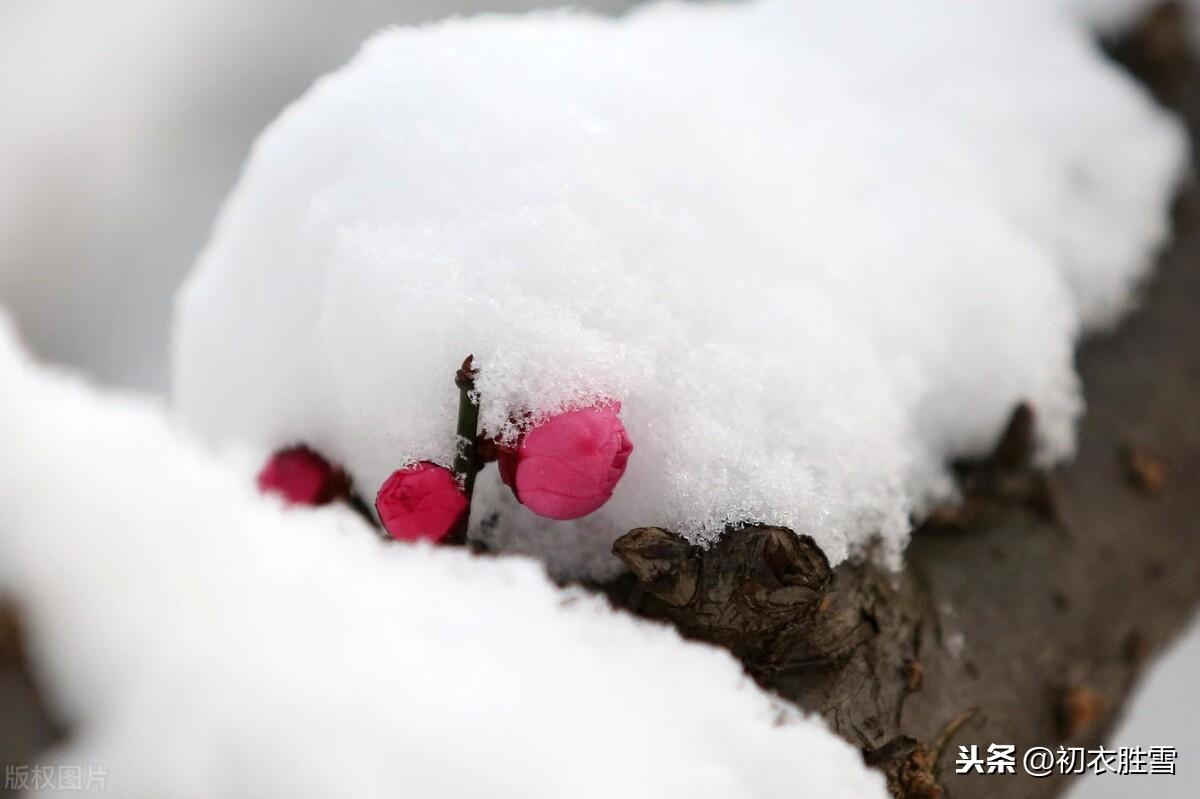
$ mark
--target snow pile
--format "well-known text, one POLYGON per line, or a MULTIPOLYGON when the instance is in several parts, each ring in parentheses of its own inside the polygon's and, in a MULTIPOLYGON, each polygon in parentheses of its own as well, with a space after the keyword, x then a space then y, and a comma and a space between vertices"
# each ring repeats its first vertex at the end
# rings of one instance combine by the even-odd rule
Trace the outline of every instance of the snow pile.
MULTIPOLYGON (((389 23, 422 21, 479 10, 527 10, 547 0, 311 0, 102 0, 0 0, 0 294, 32 349, 47 358, 80 365, 101 379, 166 391, 170 299, 207 236, 214 213, 236 179, 239 166, 253 137, 318 75, 344 62, 366 35, 389 23)), ((579 0, 584 5, 616 12, 632 0, 579 0)))
POLYGON ((1016 402, 1029 399, 1039 412, 1043 460, 1069 456, 1081 402, 1071 354, 1081 331, 1110 323, 1122 312, 1168 230, 1167 207, 1185 155, 1182 130, 1100 52, 1084 19, 1121 16, 1127 4, 998 0, 840 3, 762 0, 744 5, 654 5, 617 21, 573 13, 479 18, 380 33, 344 68, 322 80, 263 134, 178 304, 174 389, 180 418, 209 441, 248 440, 264 450, 303 441, 346 466, 368 498, 393 470, 419 458, 449 464, 454 441, 454 370, 467 352, 476 355, 485 431, 510 433, 514 417, 618 399, 636 451, 611 503, 576 524, 544 523, 505 495, 492 469, 479 481, 474 518, 499 547, 541 555, 560 573, 602 574, 617 565, 607 552, 613 538, 633 526, 656 523, 704 543, 733 523, 762 520, 813 535, 835 564, 880 536, 887 555, 900 553, 914 513, 950 490, 943 463, 990 448, 1016 402))
POLYGON ((884 797, 882 776, 866 769, 858 752, 815 721, 775 704, 748 681, 725 652, 683 641, 671 630, 615 614, 596 599, 554 588, 530 560, 473 558, 461 551, 381 544, 348 511, 287 512, 255 495, 250 482, 171 432, 160 409, 133 399, 98 396, 72 380, 37 370, 19 354, 0 317, 0 582, 0 591, 20 599, 40 674, 73 729, 59 762, 101 764, 108 773, 107 789, 121 796, 188 797, 578 796, 761 797, 884 797))

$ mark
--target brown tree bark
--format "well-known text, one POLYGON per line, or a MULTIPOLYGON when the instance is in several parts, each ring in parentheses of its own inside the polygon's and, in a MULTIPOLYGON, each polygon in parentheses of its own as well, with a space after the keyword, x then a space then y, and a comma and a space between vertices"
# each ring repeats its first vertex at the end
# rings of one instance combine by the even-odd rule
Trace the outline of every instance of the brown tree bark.
MULTIPOLYGON (((701 551, 668 532, 651 528, 633 530, 613 547, 639 581, 636 586, 612 586, 616 601, 646 616, 670 621, 689 637, 728 647, 760 684, 826 719, 840 735, 863 749, 866 760, 884 770, 896 797, 1051 797, 1068 786, 1064 777, 1037 779, 1020 774, 1003 776, 953 773, 958 744, 1014 744, 1019 755, 1029 746, 1098 745, 1104 738, 1147 660, 1181 631, 1200 596, 1200 217, 1195 188, 1188 188, 1177 207, 1176 237, 1138 311, 1113 334, 1086 342, 1077 356, 1088 402, 1075 461, 1044 474, 1031 471, 1027 462, 1036 409, 1019 408, 991 459, 955 465, 966 496, 963 505, 934 514, 914 536, 899 575, 865 564, 846 563, 833 571, 809 539, 779 528, 755 528, 727 536, 709 551, 701 551)), ((1188 63, 1180 9, 1167 5, 1112 51, 1149 81, 1161 100, 1178 103, 1193 134, 1200 129, 1200 74, 1188 63)))

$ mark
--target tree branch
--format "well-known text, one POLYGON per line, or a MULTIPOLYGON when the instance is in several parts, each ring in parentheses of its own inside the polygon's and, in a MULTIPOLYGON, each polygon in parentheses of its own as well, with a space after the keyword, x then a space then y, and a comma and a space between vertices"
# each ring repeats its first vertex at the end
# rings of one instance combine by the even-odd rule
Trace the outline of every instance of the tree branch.
MULTIPOLYGON (((958 744, 1015 744, 1019 753, 1029 746, 1096 745, 1110 729, 1148 657, 1180 632, 1200 597, 1200 350, 1195 331, 1200 312, 1200 230, 1194 189, 1178 203, 1175 240, 1138 313, 1113 335, 1085 342, 1077 358, 1090 407, 1080 429, 1077 459, 1045 475, 1028 468, 1028 444, 1036 414, 1021 407, 991 459, 955 465, 966 498, 961 506, 936 513, 912 539, 901 574, 888 574, 869 564, 844 564, 832 572, 810 539, 779 528, 746 529, 703 552, 664 530, 642 528, 619 539, 614 549, 638 579, 640 590, 630 591, 628 582, 611 586, 610 596, 640 614, 673 622, 685 635, 729 647, 761 685, 826 718, 839 734, 862 748, 867 761, 886 771, 896 797, 1051 797, 1068 785, 1063 777, 955 775, 952 761, 958 744)), ((1187 62, 1178 7, 1168 6, 1112 51, 1153 81, 1159 98, 1179 98, 1191 132, 1200 131, 1200 76, 1187 62)))

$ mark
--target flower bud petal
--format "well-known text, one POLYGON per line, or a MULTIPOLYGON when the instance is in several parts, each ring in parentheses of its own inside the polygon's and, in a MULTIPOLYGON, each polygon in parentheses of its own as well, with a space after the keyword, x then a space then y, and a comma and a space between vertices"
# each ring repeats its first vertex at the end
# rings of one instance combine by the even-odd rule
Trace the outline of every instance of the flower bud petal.
POLYGON ((515 456, 500 464, 502 478, 513 490, 519 500, 537 514, 551 519, 564 520, 582 517, 601 507, 611 496, 624 471, 633 448, 624 426, 616 413, 620 405, 581 409, 553 416, 526 433, 519 444, 515 456))
POLYGON ((453 531, 465 518, 468 508, 468 499, 450 469, 428 462, 420 462, 396 471, 382 485, 376 498, 376 509, 385 529, 394 538, 407 541, 426 540, 439 541, 453 531))
POLYGON ((305 446, 297 446, 277 451, 268 461, 258 475, 257 481, 260 492, 280 495, 288 504, 318 506, 330 503, 347 492, 347 480, 344 473, 320 455, 305 446))

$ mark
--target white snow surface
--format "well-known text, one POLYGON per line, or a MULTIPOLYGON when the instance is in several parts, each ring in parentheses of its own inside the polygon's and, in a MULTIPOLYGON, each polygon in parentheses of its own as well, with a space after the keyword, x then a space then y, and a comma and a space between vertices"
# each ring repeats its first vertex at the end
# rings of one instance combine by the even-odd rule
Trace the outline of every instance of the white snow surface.
POLYGON ((173 397, 181 422, 210 442, 247 441, 262 451, 303 441, 346 466, 368 499, 391 471, 420 458, 448 464, 454 448, 455 368, 468 352, 477 359, 484 431, 512 435, 514 419, 617 398, 636 449, 609 505, 578 523, 543 522, 514 502, 489 468, 478 485, 472 523, 500 549, 537 554, 558 574, 604 576, 619 566, 608 550, 614 537, 634 526, 663 525, 703 544, 741 521, 780 524, 814 537, 834 564, 869 547, 896 563, 915 515, 952 490, 943 467, 949 458, 987 451, 1018 401, 1034 403, 1043 462, 1069 457, 1082 402, 1071 356, 1081 332, 1111 324, 1125 310, 1168 231, 1168 205, 1186 160, 1182 128, 1100 52, 1093 30, 1129 17, 1135 3, 1034 0, 807 2, 762 0, 746 4, 654 4, 617 21, 569 12, 471 18, 379 33, 346 66, 323 79, 261 135, 205 252, 178 298, 173 397))
POLYGON ((552 586, 538 563, 520 558, 477 558, 459 550, 382 543, 349 510, 287 510, 254 492, 251 480, 172 430, 161 407, 130 396, 100 395, 73 379, 38 368, 19 352, 4 318, 0 319, 0 593, 19 601, 39 677, 73 734, 45 763, 102 765, 108 793, 126 797, 560 797, 885 797, 882 777, 864 766, 859 752, 813 720, 761 693, 726 652, 684 641, 672 630, 611 611, 599 599, 552 586))
MULTIPOLYGON (((125 0, 0 0, 0 299, 16 320, 29 347, 43 358, 79 366, 101 380, 166 393, 171 298, 208 235, 215 212, 231 188, 253 137, 316 77, 344 62, 367 35, 387 24, 421 22, 458 13, 529 10, 546 0, 125 0)), ((573 0, 575 4, 616 12, 632 0, 573 0)))

